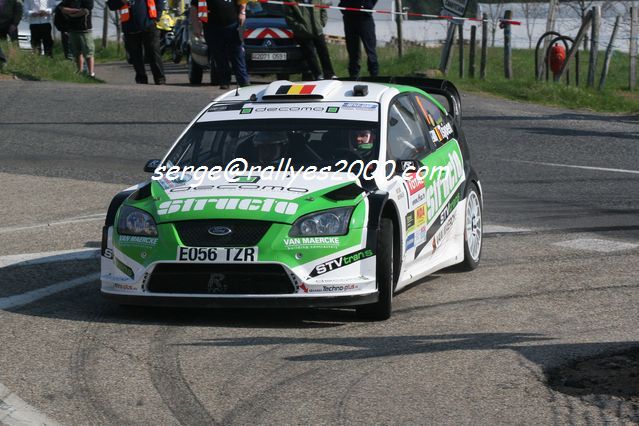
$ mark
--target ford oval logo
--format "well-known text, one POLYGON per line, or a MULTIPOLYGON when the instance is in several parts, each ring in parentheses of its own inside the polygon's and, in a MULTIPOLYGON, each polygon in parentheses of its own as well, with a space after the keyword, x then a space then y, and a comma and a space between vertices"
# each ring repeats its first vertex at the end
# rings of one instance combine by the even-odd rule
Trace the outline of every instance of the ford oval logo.
POLYGON ((208 233, 215 236, 224 236, 228 235, 232 233, 232 231, 230 228, 222 226, 213 226, 208 229, 208 233))

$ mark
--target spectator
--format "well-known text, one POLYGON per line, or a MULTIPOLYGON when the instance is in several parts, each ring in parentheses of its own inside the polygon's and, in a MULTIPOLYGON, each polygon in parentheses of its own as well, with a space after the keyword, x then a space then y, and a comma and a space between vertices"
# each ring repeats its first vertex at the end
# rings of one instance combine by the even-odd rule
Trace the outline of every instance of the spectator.
POLYGON ((124 36, 125 47, 129 55, 130 60, 135 70, 135 82, 139 84, 149 84, 145 66, 145 52, 149 59, 151 71, 156 85, 161 85, 166 83, 160 50, 160 40, 159 31, 156 27, 156 20, 162 14, 164 2, 159 0, 156 4, 155 0, 108 0, 108 7, 112 10, 118 10, 124 36))
POLYGON ((22 18, 23 12, 23 4, 21 0, 0 0, 0 40, 6 40, 8 36, 11 41, 17 42, 18 34, 17 28, 22 18))
POLYGON ((88 75, 95 79, 94 64, 94 42, 92 34, 92 21, 91 12, 93 8, 93 0, 62 0, 62 11, 69 19, 69 40, 71 51, 75 59, 78 73, 82 72, 86 60, 88 75))
POLYGON ((230 62, 238 84, 243 87, 250 84, 244 56, 244 49, 239 30, 244 24, 246 16, 246 0, 191 0, 191 6, 190 16, 193 26, 194 36, 204 36, 209 49, 212 53, 221 89, 228 89, 231 81, 231 70, 229 66, 230 62))
MULTIPOLYGON (((374 20, 370 12, 352 11, 342 10, 346 43, 349 59, 348 71, 351 78, 358 78, 360 75, 360 39, 367 54, 367 59, 368 71, 371 76, 377 76, 379 72, 379 68, 376 51, 376 42, 375 25, 374 20)), ((362 9, 374 9, 377 0, 340 0, 339 6, 344 7, 362 9)))
POLYGON ((1 45, 0 48, 0 71, 2 70, 7 62, 7 59, 3 51, 1 45))
MULTIPOLYGON (((293 6, 284 6, 286 22, 293 32, 296 42, 300 45, 315 80, 321 80, 325 78, 336 78, 324 37, 323 28, 326 24, 327 20, 327 14, 326 9, 319 9, 312 7, 299 7, 297 4, 293 6)), ((315 4, 317 0, 300 0, 299 3, 310 4, 315 4)))
POLYGON ((30 24, 31 44, 34 53, 41 54, 44 50, 44 54, 51 57, 53 56, 52 49, 53 45, 51 19, 53 10, 55 6, 54 0, 25 0, 24 8, 26 18, 30 24))
POLYGON ((74 59, 70 49, 69 34, 68 32, 61 32, 61 42, 63 47, 63 51, 65 59, 69 60, 73 60, 74 59))

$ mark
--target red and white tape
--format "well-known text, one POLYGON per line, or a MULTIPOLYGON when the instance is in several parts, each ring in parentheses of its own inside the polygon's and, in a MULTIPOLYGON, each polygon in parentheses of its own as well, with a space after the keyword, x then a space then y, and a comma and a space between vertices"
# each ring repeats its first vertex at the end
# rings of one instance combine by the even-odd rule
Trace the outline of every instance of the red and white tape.
MULTIPOLYGON (((299 3, 293 1, 271 0, 253 0, 260 3, 275 4, 285 6, 291 6, 308 7, 322 9, 332 9, 344 11, 351 11, 373 13, 419 17, 443 20, 468 21, 482 22, 482 18, 467 18, 444 15, 438 15, 409 12, 399 12, 388 10, 365 9, 361 8, 344 7, 328 5, 299 3)), ((499 19, 500 24, 521 25, 521 21, 499 19)))

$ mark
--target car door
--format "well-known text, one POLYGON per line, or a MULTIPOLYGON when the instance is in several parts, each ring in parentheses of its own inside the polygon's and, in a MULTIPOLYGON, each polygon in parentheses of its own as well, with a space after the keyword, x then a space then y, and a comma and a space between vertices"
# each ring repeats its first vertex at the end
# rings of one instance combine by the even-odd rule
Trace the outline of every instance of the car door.
POLYGON ((457 138, 456 130, 451 116, 443 112, 432 100, 418 93, 414 93, 410 96, 422 119, 421 123, 428 133, 429 141, 434 148, 420 161, 429 171, 424 178, 425 208, 423 219, 418 220, 416 211, 416 236, 415 259, 427 269, 434 268, 448 261, 457 254, 455 250, 447 250, 447 247, 454 243, 453 233, 456 225, 463 221, 463 214, 458 214, 455 209, 462 198, 461 190, 464 177, 463 157, 457 138), (416 242, 419 234, 419 243, 416 242))
MULTIPOLYGON (((413 161, 417 166, 434 151, 424 120, 411 98, 411 94, 403 94, 396 97, 389 106, 386 160, 393 160, 398 164, 408 161, 413 161)), ((403 277, 400 273, 400 282, 410 279, 410 275, 406 272, 412 268, 416 257, 416 248, 425 243, 426 233, 426 192, 423 178, 415 173, 407 173, 408 179, 404 179, 399 175, 394 177, 389 187, 391 196, 394 200, 399 211, 402 224, 401 234, 402 240, 402 269, 403 277)), ((397 172, 402 175, 401 171, 397 172)))

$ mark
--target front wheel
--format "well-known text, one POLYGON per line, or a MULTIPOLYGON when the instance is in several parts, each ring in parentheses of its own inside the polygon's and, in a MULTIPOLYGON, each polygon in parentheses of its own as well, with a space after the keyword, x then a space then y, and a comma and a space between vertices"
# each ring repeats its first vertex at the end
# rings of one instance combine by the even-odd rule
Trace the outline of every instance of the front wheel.
POLYGON ((482 226, 482 208, 481 201, 477 187, 474 183, 468 185, 466 192, 466 204, 464 230, 464 261, 458 266, 462 270, 469 271, 475 269, 479 264, 481 256, 483 231, 482 226))
POLYGON ((394 262, 393 255, 393 221, 387 218, 382 218, 377 238, 376 267, 376 279, 379 298, 377 302, 372 304, 358 306, 355 311, 360 318, 374 320, 385 320, 391 317, 394 282, 393 284, 393 266, 394 262))

